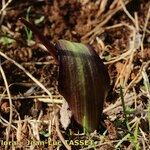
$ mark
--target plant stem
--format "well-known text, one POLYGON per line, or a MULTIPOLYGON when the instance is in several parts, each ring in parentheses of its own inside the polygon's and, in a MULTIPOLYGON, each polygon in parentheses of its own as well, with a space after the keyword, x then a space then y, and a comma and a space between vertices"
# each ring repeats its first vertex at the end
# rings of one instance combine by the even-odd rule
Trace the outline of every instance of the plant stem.
POLYGON ((128 120, 126 113, 126 109, 125 105, 123 92, 122 87, 121 85, 120 87, 120 95, 123 109, 125 120, 127 128, 129 131, 130 133, 131 130, 129 125, 128 120))

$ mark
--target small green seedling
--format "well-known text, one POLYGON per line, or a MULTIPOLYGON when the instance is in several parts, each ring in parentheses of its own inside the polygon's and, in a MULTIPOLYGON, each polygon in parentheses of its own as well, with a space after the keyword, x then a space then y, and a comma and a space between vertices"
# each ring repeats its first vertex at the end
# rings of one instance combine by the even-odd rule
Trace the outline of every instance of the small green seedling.
POLYGON ((46 17, 42 16, 39 18, 34 20, 35 25, 37 25, 43 22, 45 18, 46 17))
POLYGON ((27 21, 21 17, 21 22, 25 24, 29 28, 31 29, 33 33, 34 33, 47 49, 59 65, 59 70, 58 89, 61 95, 65 98, 68 103, 73 115, 74 119, 88 132, 92 132, 98 129, 100 120, 100 117, 102 113, 104 100, 106 98, 109 88, 109 76, 107 71, 102 61, 94 49, 90 46, 85 44, 67 41, 68 40, 59 40, 55 45, 51 43, 40 33, 37 28, 27 21))
MULTIPOLYGON (((30 45, 32 44, 33 35, 31 30, 29 30, 26 26, 24 27, 27 39, 27 44, 30 45)), ((30 7, 27 9, 26 20, 29 21, 29 16, 31 9, 31 7, 30 7)))
POLYGON ((8 45, 13 43, 14 42, 16 41, 10 37, 8 37, 7 35, 5 36, 0 37, 0 44, 4 45, 8 45))

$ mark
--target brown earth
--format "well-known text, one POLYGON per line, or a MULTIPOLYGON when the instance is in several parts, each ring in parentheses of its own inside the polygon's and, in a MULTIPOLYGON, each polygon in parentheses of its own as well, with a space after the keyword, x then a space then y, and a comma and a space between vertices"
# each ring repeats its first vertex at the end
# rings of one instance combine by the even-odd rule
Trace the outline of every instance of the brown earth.
MULTIPOLYGON (((128 117, 129 121, 133 120, 137 117, 141 119, 139 125, 147 141, 149 132, 148 119, 142 117, 148 109, 148 104, 149 98, 145 91, 144 86, 142 72, 143 68, 150 82, 150 22, 147 23, 146 30, 144 29, 147 15, 150 8, 150 2, 147 0, 127 0, 125 5, 132 18, 129 17, 122 8, 119 1, 113 0, 106 2, 106 6, 102 5, 102 1, 94 0, 60 0, 44 0, 29 0, 31 1, 22 0, 12 1, 1 14, 0 39, 0 51, 20 64, 48 89, 55 99, 61 100, 62 98, 57 89, 58 67, 51 56, 45 51, 41 47, 34 34, 30 39, 28 34, 25 32, 25 28, 19 20, 20 17, 29 17, 29 20, 33 23, 43 17, 42 21, 36 24, 37 28, 52 42, 56 43, 59 39, 63 39, 85 43, 90 43, 95 49, 106 64, 108 68, 111 79, 111 86, 109 94, 105 103, 104 109, 103 128, 107 129, 107 134, 103 140, 99 133, 92 136, 76 135, 72 134, 70 130, 64 131, 60 124, 60 129, 65 139, 90 139, 98 141, 103 141, 104 145, 100 144, 96 149, 114 149, 119 140, 123 138, 127 132, 122 110, 122 106, 116 103, 119 99, 119 86, 123 85, 125 96, 126 104, 130 109, 134 109, 134 113, 128 117), (131 95, 136 95, 130 102, 129 101, 131 95), (118 106, 107 110, 111 106, 118 106), (143 40, 141 45, 139 45, 141 39, 143 40), (129 51, 135 49, 134 53, 129 51), (29 13, 26 11, 30 9, 29 13)), ((51 138, 56 142, 60 140, 53 122, 53 105, 38 101, 47 94, 40 88, 20 69, 13 63, 1 56, 0 57, 1 65, 8 83, 12 101, 12 108, 10 106, 9 98, 3 76, 0 73, 0 115, 1 119, 0 128, 1 133, 0 138, 0 149, 5 148, 1 140, 16 141, 19 143, 16 148, 28 147, 27 140, 35 140, 44 141, 48 140, 47 135, 49 131, 48 126, 51 130, 51 138), (37 120, 44 121, 38 124, 38 136, 34 132, 35 126, 31 120, 37 120), (9 135, 6 134, 9 129, 8 123, 11 110, 12 109, 12 121, 9 135), (45 121, 51 120, 52 126, 51 125, 45 121)), ((130 140, 126 140, 120 145, 119 149, 133 149, 134 145, 130 140)), ((33 148, 38 149, 55 149, 59 147, 58 145, 51 145, 45 144, 42 146, 38 144, 33 148)), ((140 147, 143 148, 142 141, 143 136, 139 133, 139 139, 140 147)), ((88 146, 78 146, 72 145, 73 149, 85 148, 88 146)), ((60 107, 60 104, 55 104, 57 109, 60 107)), ((66 149, 62 145, 59 149, 66 149)), ((148 140, 145 147, 148 149, 148 140)), ((13 147, 11 143, 8 149, 13 147)), ((101 133, 105 132, 102 129, 101 133)))

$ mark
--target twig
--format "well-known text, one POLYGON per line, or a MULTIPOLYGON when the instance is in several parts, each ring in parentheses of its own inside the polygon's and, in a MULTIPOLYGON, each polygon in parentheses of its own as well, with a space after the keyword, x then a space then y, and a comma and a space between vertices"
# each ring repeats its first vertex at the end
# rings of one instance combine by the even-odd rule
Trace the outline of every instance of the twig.
POLYGON ((97 17, 99 17, 105 10, 108 0, 103 0, 105 1, 100 1, 100 4, 99 9, 97 13, 97 17))
POLYGON ((0 26, 2 24, 4 17, 6 13, 5 9, 6 9, 8 5, 12 2, 12 0, 8 0, 6 4, 5 1, 6 0, 2 0, 2 7, 0 11, 0 16, 1 14, 0 21, 0 26))
POLYGON ((17 129, 16 136, 17 142, 20 142, 21 140, 21 136, 22 124, 21 125, 22 122, 20 118, 19 119, 17 123, 17 129))
POLYGON ((58 117, 56 115, 55 118, 56 116, 55 120, 56 130, 60 139, 64 145, 67 149, 67 150, 71 150, 71 148, 66 142, 60 131, 59 126, 58 117))
POLYGON ((146 62, 142 64, 138 74, 136 76, 128 85, 125 90, 124 94, 126 94, 129 89, 136 83, 136 84, 142 80, 142 72, 144 68, 144 70, 150 65, 150 61, 146 62))
POLYGON ((144 57, 144 49, 143 42, 145 37, 146 29, 147 28, 150 17, 150 5, 148 11, 146 18, 144 26, 142 38, 141 43, 141 47, 142 57, 144 57))
POLYGON ((132 51, 132 49, 129 49, 129 50, 119 56, 115 57, 114 57, 109 61, 104 63, 106 64, 109 64, 114 63, 123 59, 127 59, 127 57, 129 57, 132 51))
POLYGON ((54 99, 52 100, 48 98, 37 98, 38 100, 46 103, 53 103, 58 104, 62 104, 63 100, 58 99, 54 99))
POLYGON ((123 90, 121 85, 120 87, 120 96, 122 104, 124 114, 125 120, 126 125, 129 132, 131 131, 128 120, 126 113, 126 108, 125 104, 123 90))
POLYGON ((136 26, 135 20, 130 14, 126 8, 125 3, 123 0, 120 0, 121 4, 122 7, 127 16, 131 19, 135 26, 136 26))
POLYGON ((24 72, 25 72, 27 76, 29 76, 40 88, 41 86, 41 90, 42 88, 48 95, 51 100, 53 100, 52 97, 51 93, 47 90, 43 84, 42 84, 34 77, 22 66, 18 63, 9 57, 4 54, 4 53, 0 51, 0 55, 6 59, 12 62, 13 63, 24 72))
MULTIPOLYGON (((110 105, 102 111, 105 113, 114 112, 111 110, 113 110, 119 107, 119 105, 120 107, 122 103, 121 102, 119 97, 115 103, 110 105)), ((135 95, 131 95, 131 96, 125 99, 125 103, 128 104, 126 103, 132 102, 132 100, 134 96, 135 95)))
MULTIPOLYGON (((5 126, 6 126, 10 123, 0 115, 0 122, 5 126)), ((18 129, 12 124, 11 123, 11 127, 15 129, 16 130, 18 129)))
MULTIPOLYGON (((38 99, 36 100, 41 101, 45 103, 49 103, 62 104, 63 100, 63 98, 59 99, 58 100, 56 96, 56 99, 55 96, 51 96, 54 98, 50 99, 52 98, 49 98, 49 96, 35 95, 37 96, 32 96, 24 97, 26 96, 21 96, 15 97, 17 96, 12 97, 11 96, 12 100, 16 100, 20 99, 18 100, 31 99, 38 99)), ((0 95, 1 99, 0 100, 1 101, 2 98, 7 99, 9 99, 9 97, 5 95, 1 94, 0 95)))
POLYGON ((12 0, 8 0, 7 3, 3 4, 2 9, 1 8, 0 13, 1 15, 2 11, 4 11, 8 5, 12 2, 12 0))
MULTIPOLYGON (((114 141, 110 141, 99 144, 86 148, 79 149, 82 150, 90 150, 90 149, 98 147, 99 148, 106 145, 110 145, 111 147, 111 144, 119 142, 121 140, 112 140, 114 141)), ((103 149, 103 148, 102 147, 102 149, 103 149)), ((112 149, 113 149, 113 148, 112 147, 112 149)))
MULTIPOLYGON (((8 83, 3 69, 1 65, 1 62, 0 64, 0 71, 2 75, 6 89, 9 99, 10 110, 9 119, 9 123, 7 128, 5 129, 7 130, 6 134, 7 132, 6 136, 6 140, 8 143, 9 140, 11 127, 12 121, 12 112, 13 114, 12 105, 11 94, 10 93, 8 83)), ((7 149, 8 145, 7 144, 5 148, 7 149)))
MULTIPOLYGON (((122 7, 120 4, 118 7, 114 9, 109 11, 109 13, 107 13, 99 23, 100 24, 96 25, 96 27, 88 32, 87 34, 82 37, 82 40, 86 39, 87 37, 91 36, 88 41, 91 41, 91 38, 92 40, 94 35, 95 37, 98 32, 99 34, 103 32, 104 29, 100 28, 103 26, 111 19, 113 15, 117 13, 118 11, 122 9, 122 7)), ((130 0, 126 0, 125 4, 128 4, 130 0)))
POLYGON ((38 140, 39 142, 40 139, 38 125, 39 127, 39 123, 36 119, 34 122, 30 122, 31 128, 32 128, 32 132, 33 134, 37 141, 38 140))
POLYGON ((119 82, 120 79, 121 81, 121 79, 123 75, 122 75, 124 72, 127 65, 127 62, 129 61, 126 61, 121 71, 119 76, 117 78, 116 82, 115 82, 113 90, 115 90, 116 87, 119 82))

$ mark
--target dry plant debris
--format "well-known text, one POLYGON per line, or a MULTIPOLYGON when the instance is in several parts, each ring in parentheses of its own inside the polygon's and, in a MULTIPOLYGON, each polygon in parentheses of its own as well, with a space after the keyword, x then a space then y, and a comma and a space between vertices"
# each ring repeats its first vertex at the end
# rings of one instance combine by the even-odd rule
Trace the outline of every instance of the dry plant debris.
POLYGON ((15 149, 19 148, 34 149, 80 149, 84 150, 93 149, 141 149, 145 150, 150 149, 150 139, 149 135, 150 127, 150 2, 147 0, 138 1, 134 0, 114 0, 110 1, 86 0, 61 0, 63 1, 55 0, 50 1, 46 0, 33 0, 29 1, 21 0, 2 0, 0 3, 0 79, 0 149, 15 149), (64 39, 86 43, 91 43, 108 68, 111 79, 111 89, 104 106, 104 121, 101 122, 102 134, 96 132, 86 135, 83 133, 77 133, 72 130, 76 128, 72 123, 65 131, 60 124, 59 112, 62 104, 63 98, 58 92, 57 87, 58 71, 58 67, 52 58, 37 41, 33 34, 26 30, 18 20, 19 17, 28 17, 32 22, 36 22, 39 29, 50 41, 54 42, 60 39, 64 39), (120 85, 123 88, 121 97, 120 95, 120 85), (125 110, 122 106, 122 98, 125 104, 125 110))

